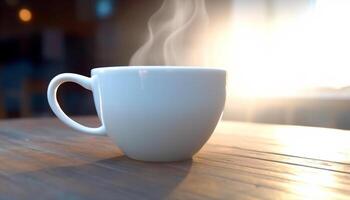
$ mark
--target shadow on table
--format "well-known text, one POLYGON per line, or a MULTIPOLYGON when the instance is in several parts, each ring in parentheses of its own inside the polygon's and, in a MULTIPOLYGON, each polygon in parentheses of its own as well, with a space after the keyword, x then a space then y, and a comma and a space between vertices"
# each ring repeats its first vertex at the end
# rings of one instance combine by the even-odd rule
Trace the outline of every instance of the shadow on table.
POLYGON ((121 156, 82 165, 49 168, 36 171, 17 174, 10 177, 15 186, 1 184, 4 186, 8 186, 8 188, 3 188, 9 194, 8 198, 16 198, 20 195, 26 195, 22 198, 33 197, 34 193, 37 199, 137 199, 160 199, 168 197, 186 177, 191 169, 192 164, 192 160, 179 162, 161 163, 156 163, 142 162, 129 159, 125 156, 121 156))

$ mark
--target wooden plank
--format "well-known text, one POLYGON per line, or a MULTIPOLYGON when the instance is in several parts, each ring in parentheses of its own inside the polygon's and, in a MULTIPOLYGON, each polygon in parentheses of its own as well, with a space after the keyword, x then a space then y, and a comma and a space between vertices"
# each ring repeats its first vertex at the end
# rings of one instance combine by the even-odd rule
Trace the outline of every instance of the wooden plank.
MULTIPOLYGON (((295 146, 299 144, 293 140, 293 136, 300 137, 309 133, 320 141, 327 139, 331 141, 340 141, 350 138, 346 131, 337 130, 286 126, 278 126, 238 123, 221 123, 207 145, 190 161, 167 163, 148 163, 136 161, 126 158, 118 148, 106 136, 94 136, 81 133, 71 130, 55 119, 46 118, 42 119, 9 120, 0 122, 0 199, 156 199, 321 199, 348 199, 350 195, 348 188, 350 184, 349 156, 348 147, 342 142, 332 145, 332 149, 327 149, 316 154, 311 150, 299 151, 295 146)), ((98 125, 96 118, 77 118, 84 123, 98 125)), ((311 140, 302 141, 303 145, 313 145, 319 143, 311 140)))
POLYGON ((308 158, 318 160, 323 160, 348 164, 350 163, 350 145, 348 145, 350 138, 349 131, 325 128, 305 127, 300 126, 278 125, 268 125, 247 123, 229 122, 224 122, 219 125, 215 131, 215 137, 211 137, 210 143, 215 143, 228 146, 239 146, 240 148, 249 149, 272 153, 304 158, 308 158))

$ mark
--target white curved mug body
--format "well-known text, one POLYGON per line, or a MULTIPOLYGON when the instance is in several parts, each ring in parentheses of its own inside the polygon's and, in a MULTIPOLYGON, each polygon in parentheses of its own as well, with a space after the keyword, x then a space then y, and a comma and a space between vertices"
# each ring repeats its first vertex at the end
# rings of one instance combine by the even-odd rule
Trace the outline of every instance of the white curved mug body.
POLYGON ((173 161, 189 159, 206 143, 214 130, 222 114, 225 102, 226 92, 226 71, 218 69, 190 67, 143 67, 116 67, 94 68, 91 73, 91 78, 73 74, 61 74, 54 78, 49 85, 48 94, 49 103, 53 111, 67 125, 80 131, 93 134, 107 134, 126 155, 134 159, 146 161, 173 161), (56 98, 56 92, 59 85, 68 81, 75 82, 92 91, 97 112, 101 122, 101 127, 95 128, 85 127, 75 122, 65 115, 58 105, 56 98))

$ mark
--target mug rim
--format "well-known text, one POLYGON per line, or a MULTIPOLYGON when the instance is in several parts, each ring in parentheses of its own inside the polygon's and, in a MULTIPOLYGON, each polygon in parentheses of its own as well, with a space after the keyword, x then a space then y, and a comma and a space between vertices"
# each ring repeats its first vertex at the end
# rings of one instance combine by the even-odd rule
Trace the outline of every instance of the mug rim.
POLYGON ((179 71, 177 70, 190 71, 213 71, 222 72, 226 73, 226 70, 222 68, 218 67, 218 68, 211 67, 193 66, 107 66, 105 67, 98 67, 91 69, 91 74, 93 74, 97 72, 115 70, 144 70, 174 70, 179 71))

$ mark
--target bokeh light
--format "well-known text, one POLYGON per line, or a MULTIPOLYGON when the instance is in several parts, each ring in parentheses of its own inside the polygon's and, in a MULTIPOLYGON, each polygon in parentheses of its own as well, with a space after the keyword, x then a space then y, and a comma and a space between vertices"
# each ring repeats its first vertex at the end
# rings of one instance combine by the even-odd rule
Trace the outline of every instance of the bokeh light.
POLYGON ((29 9, 25 8, 23 8, 19 10, 18 15, 19 19, 23 22, 28 22, 32 20, 32 13, 29 9))

